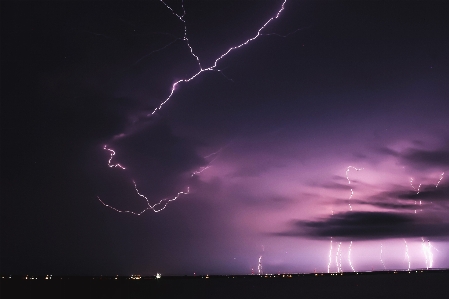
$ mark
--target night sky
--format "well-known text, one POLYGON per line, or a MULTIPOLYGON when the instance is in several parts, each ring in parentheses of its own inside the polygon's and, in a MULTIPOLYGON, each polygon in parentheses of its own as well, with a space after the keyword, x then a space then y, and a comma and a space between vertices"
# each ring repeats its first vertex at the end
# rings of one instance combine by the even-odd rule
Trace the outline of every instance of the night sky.
POLYGON ((254 40, 222 57, 213 70, 207 70, 221 54, 257 35, 258 30, 281 9, 282 1, 184 1, 175 0, 164 3, 157 1, 121 2, 43 2, 1 1, 1 274, 100 275, 143 275, 244 274, 257 273, 260 256, 263 273, 360 271, 390 269, 449 268, 449 27, 448 2, 287 1, 278 18, 271 21, 254 40), (161 109, 155 109, 170 96, 173 83, 190 78, 201 71, 196 55, 204 71, 190 81, 177 84, 173 94, 161 109))

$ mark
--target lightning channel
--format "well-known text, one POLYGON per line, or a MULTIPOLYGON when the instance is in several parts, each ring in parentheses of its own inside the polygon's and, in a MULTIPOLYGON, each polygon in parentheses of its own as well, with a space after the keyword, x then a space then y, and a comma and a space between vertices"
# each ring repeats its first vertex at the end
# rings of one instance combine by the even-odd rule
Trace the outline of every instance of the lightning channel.
POLYGON ((269 19, 260 27, 255 35, 244 42, 238 45, 231 47, 217 58, 211 66, 203 68, 200 59, 198 55, 196 55, 191 45, 190 45, 187 33, 187 25, 184 17, 186 13, 183 2, 182 3, 183 16, 178 14, 165 2, 162 0, 160 1, 171 11, 173 15, 177 17, 180 21, 184 23, 184 35, 183 39, 186 43, 189 49, 191 54, 195 59, 198 65, 199 69, 195 74, 187 78, 181 79, 173 83, 169 95, 151 112, 146 116, 152 116, 166 104, 170 100, 179 84, 184 82, 188 82, 194 79, 202 73, 208 71, 220 71, 217 67, 218 63, 231 52, 235 50, 239 49, 247 45, 262 35, 261 31, 267 27, 272 21, 278 18, 285 7, 286 0, 284 0, 280 8, 274 16, 269 19))
POLYGON ((351 241, 349 246, 348 253, 348 258, 349 264, 353 272, 355 272, 355 270, 352 263, 351 258, 351 254, 352 244, 353 242, 351 241))
MULTIPOLYGON (((151 113, 147 114, 147 118, 153 115, 159 110, 170 100, 179 84, 185 82, 189 82, 204 72, 209 71, 216 71, 221 72, 217 66, 220 60, 226 57, 231 52, 247 45, 262 35, 262 31, 274 20, 278 18, 285 7, 286 0, 282 2, 281 6, 274 15, 270 18, 260 27, 255 35, 238 45, 229 48, 222 54, 216 58, 213 64, 208 67, 203 67, 200 60, 199 56, 195 53, 193 48, 190 43, 188 36, 187 24, 185 19, 186 11, 184 5, 184 1, 181 1, 182 15, 175 12, 175 10, 163 0, 160 0, 163 5, 170 10, 172 14, 180 20, 184 25, 184 34, 182 39, 188 47, 191 55, 195 58, 199 69, 196 73, 191 76, 174 82, 171 87, 169 94, 151 113)), ((140 215, 149 210, 156 212, 164 210, 168 203, 174 201, 184 194, 189 194, 189 186, 186 192, 182 191, 177 193, 177 195, 170 199, 163 199, 153 205, 150 204, 148 198, 144 195, 140 193, 134 180, 133 182, 135 190, 137 194, 145 199, 147 203, 147 207, 143 210, 139 212, 135 212, 126 210, 120 210, 105 203, 97 196, 98 199, 103 205, 121 213, 130 213, 136 215, 140 215)), ((108 161, 108 166, 112 168, 118 168, 125 170, 126 168, 120 164, 112 164, 112 160, 116 153, 114 150, 109 148, 106 145, 102 148, 110 152, 110 157, 108 161)), ((137 63, 149 55, 164 49, 180 39, 177 38, 167 45, 148 54, 143 57, 136 62, 137 63)), ((207 165, 192 173, 191 176, 198 175, 210 167, 210 163, 217 159, 215 158, 207 165)), ((117 138, 121 137, 124 134, 119 134, 117 138)), ((210 156, 218 154, 213 152, 210 156)))
POLYGON ((104 145, 103 149, 109 151, 110 153, 110 157, 108 161, 108 166, 112 168, 115 167, 117 167, 123 169, 123 170, 127 168, 124 167, 120 164, 111 164, 111 162, 113 158, 116 154, 117 153, 113 150, 107 147, 107 145, 104 145))

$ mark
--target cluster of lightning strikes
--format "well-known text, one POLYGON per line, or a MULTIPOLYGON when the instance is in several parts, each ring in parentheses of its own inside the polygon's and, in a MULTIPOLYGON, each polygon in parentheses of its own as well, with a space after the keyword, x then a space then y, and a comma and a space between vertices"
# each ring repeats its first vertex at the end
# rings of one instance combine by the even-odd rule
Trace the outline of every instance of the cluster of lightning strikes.
MULTIPOLYGON (((343 272, 342 271, 341 260, 342 251, 341 253, 341 243, 342 245, 341 241, 338 246, 336 255, 335 259, 337 268, 337 273, 343 272)), ((362 168, 357 168, 353 166, 348 166, 346 169, 345 173, 348 184, 349 186, 351 183, 351 181, 349 177, 349 171, 352 169, 356 171, 359 171, 364 169, 362 168)), ((351 257, 352 242, 351 240, 348 250, 348 261, 350 266, 352 270, 352 271, 356 272, 352 264, 351 257)), ((329 255, 328 272, 329 274, 332 261, 332 239, 331 237, 329 255)), ((354 195, 354 191, 352 187, 350 191, 349 201, 348 202, 350 211, 354 210, 353 209, 350 201, 354 195)), ((334 213, 332 209, 332 211, 332 216, 334 213)))
POLYGON ((184 35, 183 39, 186 43, 190 50, 191 55, 194 57, 197 62, 199 69, 195 74, 187 78, 181 79, 173 83, 171 90, 167 98, 157 107, 149 114, 146 116, 150 116, 154 114, 164 106, 171 98, 174 93, 176 88, 180 83, 184 82, 188 82, 192 80, 198 76, 202 73, 208 71, 221 71, 217 67, 218 62, 226 56, 232 51, 240 48, 245 46, 262 35, 261 31, 267 27, 271 22, 279 17, 281 13, 284 9, 285 4, 287 0, 282 3, 281 7, 274 16, 264 23, 262 27, 260 27, 255 36, 250 38, 244 42, 236 46, 230 48, 217 58, 211 66, 204 68, 201 64, 200 58, 194 53, 194 51, 189 42, 187 34, 187 27, 186 22, 184 18, 186 13, 183 3, 182 4, 183 15, 177 14, 171 7, 162 0, 161 1, 172 13, 175 16, 182 22, 184 23, 184 35))
MULTIPOLYGON (((239 45, 231 47, 218 57, 211 66, 204 68, 201 64, 200 58, 195 54, 193 49, 190 44, 187 33, 187 26, 184 18, 186 14, 183 1, 181 3, 183 14, 181 15, 176 13, 168 4, 161 0, 161 1, 180 21, 184 23, 184 34, 183 39, 187 45, 190 51, 190 53, 195 59, 198 65, 199 69, 195 74, 187 78, 181 79, 173 83, 169 94, 147 117, 151 116, 159 110, 170 100, 179 84, 183 82, 189 82, 204 72, 209 71, 220 71, 217 67, 218 62, 226 56, 232 51, 241 48, 245 46, 262 35, 261 31, 267 27, 272 21, 278 18, 283 10, 287 0, 284 0, 280 8, 273 17, 269 19, 260 27, 255 35, 239 45)), ((174 201, 182 195, 190 193, 188 187, 186 192, 178 192, 176 196, 170 199, 163 199, 151 206, 147 197, 139 192, 135 182, 133 181, 136 193, 147 201, 147 207, 140 212, 136 212, 124 210, 120 210, 105 203, 97 196, 98 200, 105 206, 122 213, 131 213, 135 215, 140 215, 149 210, 156 212, 163 211, 169 202, 174 201)), ((105 144, 104 149, 110 152, 110 157, 108 162, 108 166, 118 168, 125 170, 126 168, 119 164, 111 164, 112 159, 115 155, 115 151, 109 148, 105 144)), ((212 161, 207 165, 192 173, 191 176, 198 175, 210 167, 212 161)), ((261 264, 259 263, 260 268, 259 273, 261 270, 261 264)), ((208 156, 216 154, 214 153, 208 156)))
POLYGON ((406 241, 404 238, 405 248, 405 258, 408 264, 408 268, 407 271, 410 271, 410 265, 411 265, 410 261, 410 257, 408 251, 408 246, 406 241))
MULTIPOLYGON (((432 268, 433 264, 433 260, 432 247, 430 241, 425 242, 424 238, 422 238, 422 249, 424 253, 425 261, 427 269, 432 268)), ((341 241, 338 245, 336 254, 335 255, 335 261, 337 269, 337 273, 342 272, 341 259, 341 241)), ((410 254, 409 256, 408 244, 404 238, 405 248, 405 258, 408 267, 406 271, 409 271, 411 267, 410 254)), ((329 274, 332 263, 332 256, 333 242, 332 237, 330 243, 329 256, 328 254, 329 260, 327 269, 329 274)), ((346 178, 349 184, 351 184, 351 181, 349 177, 349 171, 352 169, 358 171, 362 170, 364 168, 357 168, 352 166, 348 166, 346 170, 346 178)), ((351 259, 351 255, 352 241, 351 241, 349 246, 348 253, 348 259, 350 267, 355 272, 351 259)), ((410 184, 414 191, 418 194, 420 193, 421 183, 416 188, 413 184, 413 178, 410 179, 410 184)), ((383 246, 381 243, 380 250, 380 260, 384 269, 386 269, 383 259, 383 246)), ((443 172, 435 186, 437 188, 444 176, 444 172, 443 172)), ((353 188, 350 189, 351 193, 349 199, 349 200, 353 197, 354 193, 353 188)), ((349 202, 349 207, 351 211, 353 210, 351 205, 349 202)), ((421 205, 423 201, 419 200, 419 205, 421 205)), ((417 203, 415 200, 415 204, 417 203)), ((333 210, 332 213, 333 216, 333 210)))
MULTIPOLYGON (((422 248, 424 255, 426 267, 426 269, 432 268, 433 264, 433 255, 431 251, 432 247, 429 239, 426 243, 423 237, 422 238, 422 248)), ((413 190, 416 191, 416 195, 420 193, 420 188, 422 184, 419 184, 417 188, 413 185, 413 178, 410 178, 410 184, 413 190)), ((406 242, 404 238, 404 240, 406 249, 405 254, 406 259, 408 262, 408 270, 410 270, 410 257, 408 253, 408 247, 406 242)), ((435 186, 436 189, 444 177, 444 173, 445 172, 441 173, 440 177, 435 186)), ((381 248, 381 259, 383 265, 382 256, 382 246, 381 248)), ((418 205, 422 205, 422 201, 420 200, 418 205)), ((415 206, 417 203, 417 201, 415 201, 415 206)), ((415 214, 416 212, 418 210, 415 210, 415 214)), ((385 269, 385 264, 384 267, 385 269)))
POLYGON ((337 249, 336 255, 335 258, 336 263, 337 267, 337 273, 338 273, 342 272, 341 261, 341 244, 343 243, 339 242, 337 249))

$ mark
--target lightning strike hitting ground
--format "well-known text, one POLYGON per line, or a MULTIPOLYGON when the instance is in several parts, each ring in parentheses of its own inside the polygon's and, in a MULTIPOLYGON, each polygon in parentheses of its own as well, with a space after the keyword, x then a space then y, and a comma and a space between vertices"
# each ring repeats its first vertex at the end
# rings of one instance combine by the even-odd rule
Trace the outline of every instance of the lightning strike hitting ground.
POLYGON ((351 240, 350 245, 348 251, 348 258, 349 264, 353 272, 355 272, 355 270, 352 264, 351 257, 352 242, 353 243, 351 240))
POLYGON ((340 273, 342 272, 341 261, 341 244, 343 243, 339 242, 335 258, 336 263, 337 267, 337 271, 335 272, 340 273))
POLYGON ((383 248, 381 243, 380 250, 380 260, 382 264, 384 269, 386 270, 386 266, 385 265, 382 257, 383 255, 383 248))
POLYGON ((405 246, 405 258, 408 264, 407 272, 408 271, 410 271, 410 265, 411 265, 410 261, 410 257, 408 251, 408 246, 406 241, 404 238, 405 246))
POLYGON ((262 275, 263 274, 262 265, 262 256, 260 256, 258 262, 258 275, 262 275))
POLYGON ((424 254, 425 257, 426 269, 432 268, 433 264, 433 255, 431 251, 432 246, 431 248, 430 240, 427 241, 427 245, 424 239, 423 237, 422 240, 422 247, 424 254))
POLYGON ((330 273, 330 268, 332 261, 332 237, 330 243, 329 258, 328 269, 328 273, 330 273))

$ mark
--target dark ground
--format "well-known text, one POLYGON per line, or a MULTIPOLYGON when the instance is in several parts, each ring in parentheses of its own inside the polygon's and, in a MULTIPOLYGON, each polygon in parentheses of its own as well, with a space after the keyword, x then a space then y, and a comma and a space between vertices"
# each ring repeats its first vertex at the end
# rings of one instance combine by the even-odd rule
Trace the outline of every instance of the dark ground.
POLYGON ((415 272, 410 273, 406 272, 374 273, 367 273, 335 275, 324 274, 310 275, 294 275, 290 278, 276 275, 270 277, 248 276, 213 276, 208 278, 202 277, 163 277, 157 280, 152 277, 144 277, 140 280, 132 280, 122 277, 115 279, 111 277, 54 277, 50 281, 40 277, 36 280, 4 277, 1 281, 1 298, 150 298, 286 298, 390 298, 444 298, 449 292, 449 271, 415 272))

